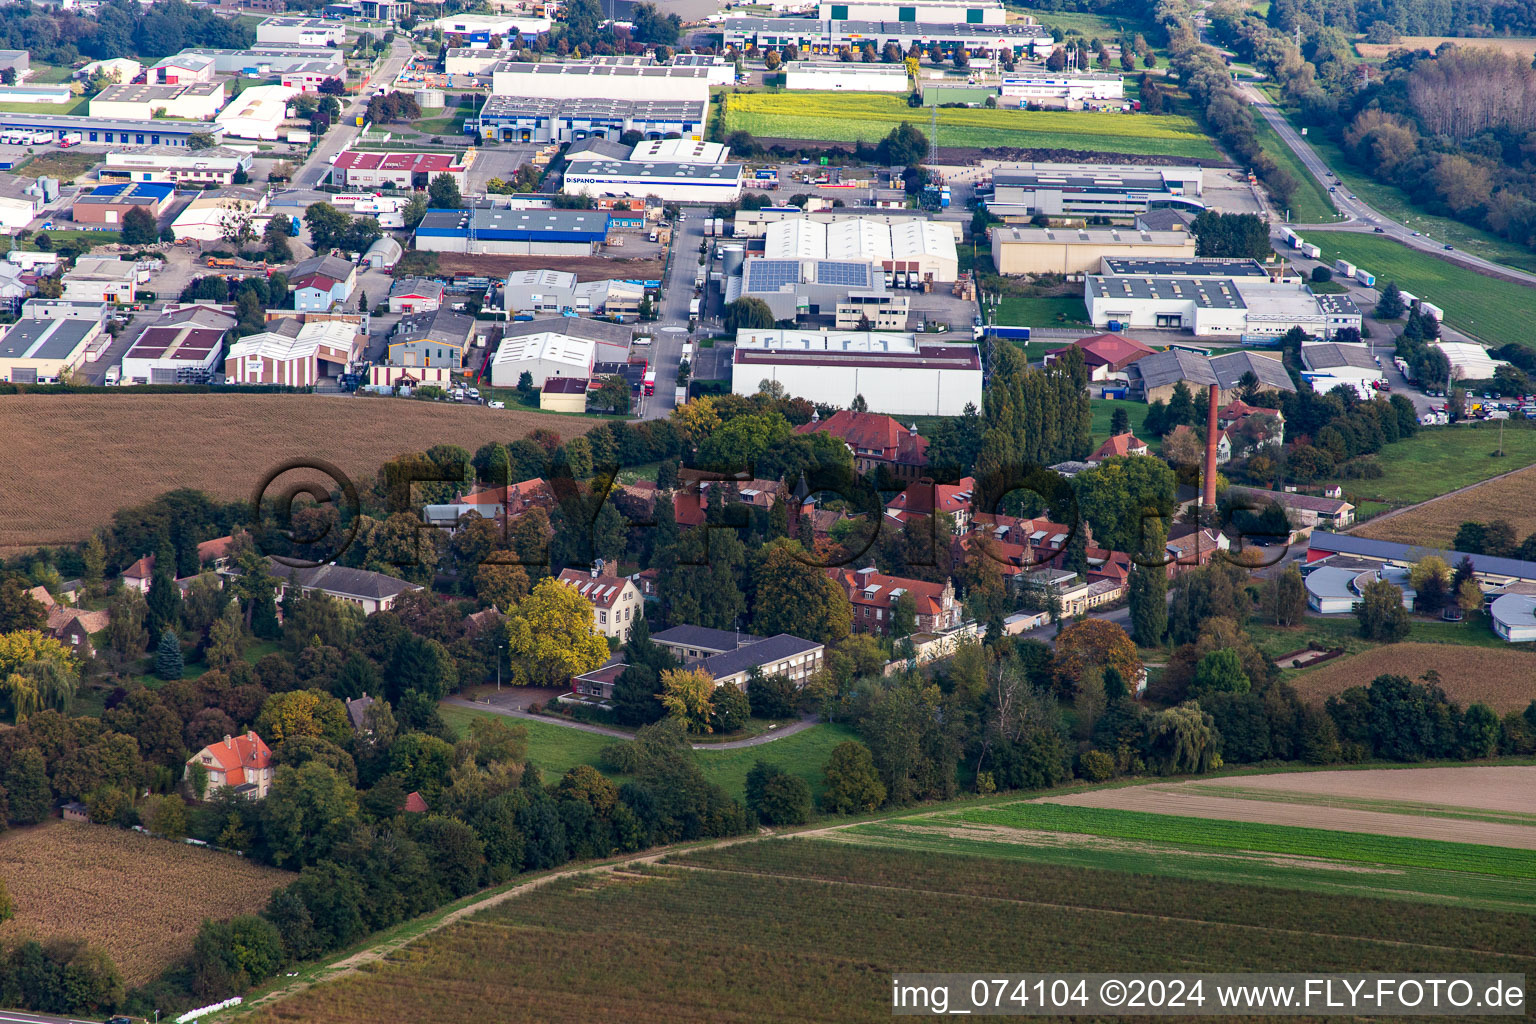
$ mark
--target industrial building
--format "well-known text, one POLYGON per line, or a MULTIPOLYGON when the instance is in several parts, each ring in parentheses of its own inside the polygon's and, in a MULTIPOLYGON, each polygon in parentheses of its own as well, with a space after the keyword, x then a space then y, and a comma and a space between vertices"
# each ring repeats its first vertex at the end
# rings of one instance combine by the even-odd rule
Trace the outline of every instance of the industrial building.
POLYGON ((1258 379, 1261 390, 1295 392, 1295 387, 1279 356, 1244 350, 1228 352, 1214 357, 1185 349, 1175 348, 1142 356, 1124 367, 1131 395, 1147 402, 1170 400, 1177 386, 1181 382, 1192 391, 1214 384, 1218 386, 1219 402, 1224 405, 1239 396, 1243 375, 1251 372, 1258 379))
POLYGON ((907 52, 915 45, 949 60, 961 49, 974 56, 990 57, 1000 53, 1027 54, 1048 54, 1055 44, 1053 36, 1038 25, 1021 23, 996 25, 961 22, 927 24, 903 20, 876 21, 811 19, 792 17, 774 18, 728 17, 719 22, 725 47, 740 52, 754 46, 763 50, 795 46, 801 53, 832 55, 847 47, 858 51, 868 44, 879 51, 890 42, 907 52))
POLYGON ((1154 204, 1172 204, 1204 209, 1198 198, 1203 194, 1203 172, 1201 167, 1032 163, 1010 168, 999 168, 993 171, 994 196, 988 203, 989 212, 1006 220, 1027 220, 1037 214, 1053 216, 1101 216, 1128 220, 1151 209, 1154 204))
POLYGON ((265 19, 256 26, 256 41, 259 46, 287 46, 318 47, 339 46, 345 43, 347 29, 344 24, 333 21, 292 16, 278 16, 265 19))
POLYGON ((121 120, 88 116, 25 114, 0 111, 0 131, 19 129, 52 132, 56 138, 79 132, 84 143, 118 146, 151 146, 186 147, 191 137, 197 135, 205 136, 216 144, 224 139, 225 127, 218 123, 173 121, 164 119, 141 119, 121 120))
POLYGON ((1360 328, 1363 316, 1347 295, 1315 295, 1304 285, 1273 282, 1265 278, 1112 276, 1090 275, 1085 278, 1085 302, 1093 326, 1110 329, 1155 328, 1188 330, 1199 336, 1274 337, 1299 327, 1316 337, 1329 338, 1344 327, 1360 328))
MULTIPOLYGON (((794 206, 768 207, 757 210, 739 209, 732 218, 732 235, 738 238, 758 238, 766 236, 769 226, 782 221, 802 219, 827 224, 856 218, 870 223, 884 225, 888 228, 911 222, 930 222, 930 214, 899 208, 859 207, 853 206, 804 209, 794 206)), ((951 231, 957 244, 963 239, 963 223, 957 220, 931 222, 951 231)))
POLYGON ((903 285, 955 282, 958 275, 958 256, 952 229, 930 220, 912 219, 890 224, 858 216, 834 219, 829 222, 807 219, 784 220, 767 226, 764 236, 764 258, 771 260, 869 261, 876 264, 888 275, 898 275, 903 285))
POLYGON ((727 87, 735 84, 736 74, 736 63, 720 55, 709 54, 679 53, 674 55, 670 63, 674 66, 704 68, 708 77, 708 84, 713 87, 727 87))
POLYGON ((90 344, 102 334, 102 325, 100 319, 43 319, 25 318, 7 328, 0 342, 0 380, 12 383, 56 383, 86 361, 90 344))
POLYGON ((488 74, 496 64, 506 59, 505 51, 482 48, 452 47, 444 49, 443 70, 449 76, 488 74))
POLYGON ((136 207, 158 220, 163 204, 170 200, 175 186, 166 183, 121 182, 98 185, 90 192, 77 195, 71 210, 71 217, 76 223, 98 225, 113 228, 120 227, 128 213, 136 207))
POLYGON ((62 277, 62 296, 65 300, 124 304, 131 304, 134 300, 135 287, 148 277, 136 262, 109 257, 81 257, 76 260, 75 266, 62 277))
POLYGON ((1387 379, 1368 344, 1343 344, 1328 342, 1304 343, 1299 348, 1304 369, 1303 378, 1309 380, 1317 392, 1326 392, 1341 384, 1351 387, 1364 400, 1373 396, 1372 384, 1387 379))
POLYGON ((834 315, 838 307, 855 296, 877 305, 887 293, 883 273, 878 265, 869 261, 836 261, 821 259, 751 259, 742 264, 742 273, 725 278, 725 301, 729 303, 739 298, 758 298, 767 305, 777 320, 792 320, 802 317, 834 315))
POLYGON ((968 404, 981 408, 983 375, 979 353, 973 345, 923 343, 917 335, 858 332, 814 332, 774 329, 738 332, 732 370, 732 389, 735 394, 754 395, 764 379, 783 384, 787 395, 840 407, 849 406, 862 394, 870 411, 896 415, 960 415, 968 404))
POLYGON ((293 317, 275 321, 268 331, 242 338, 231 346, 225 365, 225 378, 228 383, 282 385, 300 387, 314 386, 323 377, 334 377, 362 357, 365 337, 356 333, 357 325, 348 321, 334 320, 303 323, 293 317))
MULTIPOLYGON (((653 161, 718 165, 728 163, 730 148, 722 144, 699 140, 676 138, 665 138, 641 141, 629 153, 627 158, 634 162, 649 162, 653 161)), ((589 140, 600 143, 605 140, 589 140)), ((568 160, 574 159, 567 153, 568 160)))
POLYGON ((447 174, 461 190, 466 186, 465 175, 475 156, 474 148, 470 148, 461 156, 445 153, 391 152, 367 152, 347 151, 340 154, 334 163, 333 182, 348 188, 373 189, 392 187, 402 189, 426 189, 437 175, 447 174))
POLYGON ((608 99, 628 101, 707 101, 709 97, 709 73, 705 68, 683 65, 629 65, 588 62, 545 62, 537 63, 504 61, 492 68, 492 92, 497 95, 525 98, 560 99, 608 99))
POLYGON ((239 138, 276 141, 285 118, 288 100, 298 94, 298 90, 282 85, 266 85, 248 88, 232 101, 215 119, 231 136, 239 138))
POLYGON ((153 85, 179 85, 212 82, 216 73, 216 61, 204 55, 190 52, 184 52, 166 57, 147 69, 145 73, 145 83, 153 85))
MULTIPOLYGON (((1003 25, 1007 22, 1005 7, 995 0, 852 0, 846 3, 822 0, 818 8, 818 17, 824 20, 892 21, 921 24, 950 24, 957 23, 1003 25)), ((1025 17, 1025 23, 1032 23, 1034 19, 1025 17)))
POLYGON ((451 383, 452 373, 463 366, 465 351, 471 343, 475 322, 472 317, 443 308, 404 315, 389 337, 386 363, 370 367, 370 385, 381 386, 430 384, 445 387, 451 383))
POLYGON ((707 100, 638 100, 591 98, 556 100, 494 95, 487 98, 477 118, 467 120, 465 131, 501 141, 543 143, 565 143, 593 137, 617 139, 627 131, 637 131, 647 138, 661 138, 673 134, 689 139, 702 139, 706 128, 707 100))
POLYGON ((562 176, 562 193, 576 195, 653 197, 664 202, 695 203, 733 203, 741 197, 744 169, 742 164, 710 164, 681 162, 593 160, 569 166, 562 176))
POLYGON ((1109 102, 1119 105, 1124 99, 1124 78, 1113 73, 1057 72, 1042 70, 1009 73, 1002 76, 998 90, 1003 106, 1056 106, 1073 109, 1109 102))
POLYGON ((253 226, 259 235, 264 228, 269 197, 264 189, 248 186, 232 186, 202 193, 195 198, 176 217, 170 225, 176 240, 188 239, 203 242, 214 242, 223 240, 226 225, 230 217, 245 216, 253 217, 253 226))
POLYGON ((645 293, 645 287, 637 282, 617 280, 601 280, 578 282, 577 274, 551 269, 515 271, 506 279, 503 290, 505 310, 510 314, 556 315, 569 311, 584 315, 637 316, 645 293))
POLYGON ((1448 360, 1451 379, 1456 380, 1491 380, 1500 366, 1510 365, 1505 361, 1493 359, 1485 348, 1475 343, 1438 341, 1432 345, 1443 353, 1448 360))
POLYGON ((604 211, 580 210, 524 210, 476 209, 472 210, 429 210, 417 228, 415 242, 417 249, 428 251, 486 254, 573 256, 591 255, 606 240, 610 216, 604 211))
POLYGON ((497 387, 515 387, 524 371, 529 373, 535 387, 543 387, 546 380, 561 377, 590 379, 594 364, 605 362, 626 362, 633 330, 622 325, 570 317, 555 317, 514 324, 504 335, 491 363, 492 384, 497 387))
POLYGON ((100 180, 185 184, 196 186, 232 184, 235 176, 242 171, 249 175, 253 161, 252 153, 221 147, 182 153, 129 153, 112 151, 105 154, 104 165, 99 173, 100 180))
POLYGON ((1155 258, 1146 253, 1132 256, 1107 255, 1102 261, 1099 273, 1109 277, 1194 278, 1215 278, 1262 281, 1295 285, 1305 283, 1305 277, 1290 264, 1282 261, 1263 263, 1251 258, 1207 257, 1155 258))
POLYGON ((897 64, 793 61, 784 66, 784 87, 789 90, 807 90, 904 93, 908 91, 908 73, 905 64, 897 64))
POLYGON ((452 36, 462 38, 464 47, 484 50, 490 48, 492 40, 498 38, 508 42, 521 35, 531 40, 536 35, 549 32, 551 25, 550 18, 532 15, 489 15, 460 13, 436 19, 431 24, 442 32, 445 37, 452 36))
POLYGON ((232 307, 199 303, 167 312, 145 329, 123 356, 121 364, 121 380, 123 384, 199 384, 210 382, 223 356, 222 343, 226 333, 238 323, 232 307))
POLYGON ((23 179, 11 174, 2 174, 0 178, 0 233, 11 234, 28 228, 40 209, 41 190, 36 183, 29 184, 23 179))
POLYGON ((279 73, 279 85, 297 90, 301 93, 318 93, 326 81, 334 77, 344 79, 345 75, 338 75, 330 62, 317 60, 295 64, 279 73))
POLYGON ((223 80, 172 85, 121 84, 108 87, 89 100, 89 112, 92 117, 147 120, 159 117, 193 120, 207 120, 213 118, 226 103, 226 89, 223 80))
POLYGON ((296 69, 309 67, 318 63, 326 65, 332 77, 344 77, 345 60, 339 51, 326 47, 280 46, 262 46, 249 49, 184 49, 180 56, 206 58, 212 61, 214 72, 221 75, 280 76, 296 69))
POLYGON ((1106 257, 1125 256, 1179 258, 1194 257, 1197 241, 1191 233, 1179 231, 1139 231, 1127 228, 1053 228, 996 226, 991 229, 993 263, 999 273, 1006 275, 1033 274, 1083 274, 1098 271, 1106 257))

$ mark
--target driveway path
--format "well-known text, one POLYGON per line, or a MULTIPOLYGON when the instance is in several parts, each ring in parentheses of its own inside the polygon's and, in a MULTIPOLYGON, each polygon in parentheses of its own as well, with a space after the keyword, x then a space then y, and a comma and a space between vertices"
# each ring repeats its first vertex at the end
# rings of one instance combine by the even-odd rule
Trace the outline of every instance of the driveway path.
MULTIPOLYGON (((450 706, 533 721, 631 741, 635 734, 620 729, 567 720, 561 718, 531 713, 522 708, 471 700, 460 697, 449 697, 442 702, 450 706)), ((803 731, 817 723, 816 715, 807 714, 797 721, 786 726, 748 738, 717 743, 691 743, 692 749, 703 751, 738 749, 759 746, 803 731)))

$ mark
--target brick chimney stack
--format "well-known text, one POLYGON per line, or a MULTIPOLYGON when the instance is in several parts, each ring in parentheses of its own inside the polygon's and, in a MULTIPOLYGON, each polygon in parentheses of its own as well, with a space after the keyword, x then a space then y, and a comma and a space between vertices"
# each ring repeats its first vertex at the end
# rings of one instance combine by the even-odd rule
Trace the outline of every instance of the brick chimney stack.
POLYGON ((1208 394, 1207 432, 1204 473, 1202 484, 1202 508, 1214 511, 1216 504, 1217 450, 1218 442, 1218 385, 1210 384, 1208 394))

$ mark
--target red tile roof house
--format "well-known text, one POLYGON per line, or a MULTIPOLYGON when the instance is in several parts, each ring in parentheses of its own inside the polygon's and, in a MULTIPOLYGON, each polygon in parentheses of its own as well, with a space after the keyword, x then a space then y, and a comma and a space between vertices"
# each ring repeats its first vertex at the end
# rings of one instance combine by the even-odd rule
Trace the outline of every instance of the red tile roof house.
POLYGON ((644 617, 644 599, 639 589, 631 579, 603 574, 600 566, 588 571, 569 568, 562 570, 558 578, 560 582, 573 587, 593 605, 593 627, 595 632, 605 637, 617 637, 621 642, 628 639, 633 623, 644 617))
POLYGON ((1116 376, 1128 365, 1148 355, 1153 354, 1155 350, 1136 340, 1116 334, 1107 333, 1079 339, 1069 346, 1046 353, 1044 363, 1048 365, 1070 348, 1082 349, 1084 361, 1090 372, 1090 380, 1097 382, 1106 381, 1116 376))
POLYGON ((888 636, 897 598, 905 592, 913 596, 916 612, 916 628, 918 632, 939 633, 952 629, 961 622, 962 608, 956 599, 952 581, 947 580, 942 584, 880 574, 872 567, 857 570, 839 569, 828 570, 828 576, 845 591, 853 607, 853 631, 888 636))
POLYGON ((558 503, 554 490, 543 478, 539 477, 502 487, 481 489, 465 494, 446 504, 426 506, 423 513, 425 521, 431 525, 452 530, 462 517, 472 512, 484 519, 513 521, 536 507, 551 511, 558 503))
POLYGON ((1150 454, 1149 446, 1131 433, 1127 432, 1109 438, 1085 460, 1091 464, 1097 464, 1108 458, 1130 456, 1146 456, 1150 454))
POLYGON ((702 525, 707 519, 707 502, 711 500, 714 486, 730 483, 735 485, 738 500, 748 505, 770 510, 777 498, 780 485, 778 481, 759 479, 725 481, 695 478, 690 480, 685 473, 674 493, 674 517, 680 527, 692 527, 702 525))
POLYGON ((188 774, 194 764, 202 764, 208 771, 208 784, 203 797, 210 798, 222 788, 231 787, 236 793, 255 799, 263 799, 270 789, 274 775, 271 750, 253 730, 236 737, 226 735, 222 740, 204 747, 185 762, 188 774))
POLYGON ((826 432, 842 440, 853 454, 856 471, 862 475, 882 465, 897 479, 917 480, 927 465, 926 451, 929 443, 912 428, 904 427, 889 415, 840 410, 824 421, 814 415, 812 420, 795 428, 798 434, 826 432))
MULTIPOLYGON (((1042 518, 1024 519, 1001 514, 975 513, 972 519, 970 532, 957 539, 955 554, 962 558, 979 549, 996 561, 1004 577, 1014 577, 1060 561, 1072 533, 1072 528, 1042 518)), ((1087 532, 1084 540, 1091 545, 1091 534, 1085 522, 1080 528, 1087 532)))
POLYGON ((928 516, 937 511, 952 515, 956 536, 969 531, 976 482, 974 477, 965 477, 955 484, 935 484, 926 479, 916 481, 886 504, 886 516, 903 525, 915 516, 928 516))
MULTIPOLYGON (((1224 464, 1231 460, 1232 454, 1232 445, 1228 430, 1222 430, 1218 431, 1217 456, 1217 464, 1224 464)), ((1186 424, 1179 424, 1168 435, 1169 440, 1182 438, 1186 436, 1192 436, 1203 460, 1205 447, 1197 432, 1190 426, 1186 424)))
POLYGON ((146 594, 150 585, 155 559, 154 555, 148 555, 141 558, 123 570, 120 577, 125 588, 136 590, 142 594, 146 594))

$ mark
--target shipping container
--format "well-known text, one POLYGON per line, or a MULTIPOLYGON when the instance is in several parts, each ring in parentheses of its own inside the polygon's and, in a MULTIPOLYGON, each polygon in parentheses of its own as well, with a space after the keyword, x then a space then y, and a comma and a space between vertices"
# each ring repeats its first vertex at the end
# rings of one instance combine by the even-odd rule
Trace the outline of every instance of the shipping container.
MULTIPOLYGON (((1017 326, 992 325, 987 328, 987 332, 992 336, 998 338, 1012 340, 1029 341, 1031 334, 1031 328, 1027 327, 1017 326)), ((1111 331, 1116 328, 1112 324, 1111 331)))
POLYGON ((1421 315, 1426 314, 1431 315, 1437 321, 1443 321, 1444 317, 1443 311, 1438 306, 1421 299, 1418 306, 1421 315))
POLYGON ((1343 259, 1339 259, 1334 262, 1333 268, 1335 272, 1349 278, 1354 278, 1357 270, 1355 265, 1343 259))
POLYGON ((1314 244, 1303 242, 1299 247, 1304 256, 1314 259, 1320 258, 1321 252, 1320 247, 1314 244))
POLYGON ((1357 269, 1354 275, 1354 279, 1358 282, 1368 287, 1374 287, 1376 279, 1374 275, 1363 269, 1357 269))
POLYGON ((1285 242, 1293 248, 1299 248, 1302 240, 1298 234, 1287 227, 1282 230, 1282 237, 1285 242))

